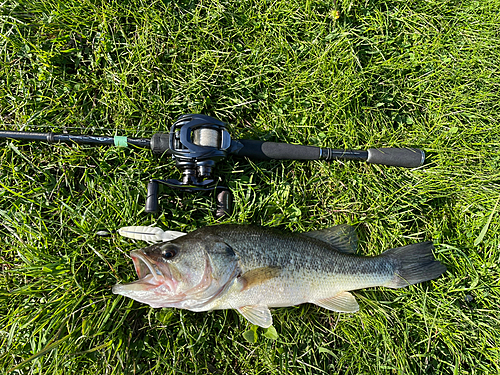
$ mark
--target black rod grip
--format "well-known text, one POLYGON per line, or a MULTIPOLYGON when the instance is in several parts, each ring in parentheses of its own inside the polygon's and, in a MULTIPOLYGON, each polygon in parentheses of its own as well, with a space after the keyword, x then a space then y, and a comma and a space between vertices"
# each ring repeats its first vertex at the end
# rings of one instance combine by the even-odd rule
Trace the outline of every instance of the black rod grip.
POLYGON ((412 168, 421 166, 425 160, 425 154, 421 149, 407 148, 370 148, 368 151, 368 155, 367 162, 370 163, 390 166, 394 166, 412 168))
POLYGON ((156 180, 152 180, 148 183, 147 188, 147 195, 145 207, 145 212, 148 213, 157 213, 158 211, 158 200, 159 188, 159 184, 156 180))
POLYGON ((239 149, 232 151, 235 155, 264 160, 276 159, 279 160, 320 160, 320 147, 311 146, 295 145, 283 143, 267 142, 255 140, 238 140, 239 145, 239 149))

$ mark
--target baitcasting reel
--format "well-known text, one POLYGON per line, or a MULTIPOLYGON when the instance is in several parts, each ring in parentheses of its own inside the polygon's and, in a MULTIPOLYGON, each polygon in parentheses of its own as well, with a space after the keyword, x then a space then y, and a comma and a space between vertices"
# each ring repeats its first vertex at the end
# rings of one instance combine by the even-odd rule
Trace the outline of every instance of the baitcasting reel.
POLYGON ((216 162, 226 157, 231 144, 231 138, 225 127, 224 123, 206 115, 182 115, 172 126, 169 134, 165 133, 156 133, 151 140, 151 148, 154 154, 170 154, 176 163, 176 167, 182 171, 182 180, 170 179, 165 180, 153 179, 148 183, 146 205, 145 212, 158 212, 158 196, 160 184, 176 189, 188 192, 217 190, 216 201, 217 207, 215 216, 220 217, 230 212, 232 199, 230 191, 225 187, 217 184, 218 182, 213 175, 213 168, 216 162))

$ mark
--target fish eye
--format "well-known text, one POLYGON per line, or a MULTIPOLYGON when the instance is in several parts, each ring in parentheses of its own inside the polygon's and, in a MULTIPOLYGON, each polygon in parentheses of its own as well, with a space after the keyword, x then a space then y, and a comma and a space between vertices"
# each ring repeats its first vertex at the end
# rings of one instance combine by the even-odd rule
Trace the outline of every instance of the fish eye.
POLYGON ((175 248, 171 247, 168 248, 161 251, 163 252, 161 253, 162 257, 166 260, 170 260, 171 259, 177 254, 177 250, 175 248))

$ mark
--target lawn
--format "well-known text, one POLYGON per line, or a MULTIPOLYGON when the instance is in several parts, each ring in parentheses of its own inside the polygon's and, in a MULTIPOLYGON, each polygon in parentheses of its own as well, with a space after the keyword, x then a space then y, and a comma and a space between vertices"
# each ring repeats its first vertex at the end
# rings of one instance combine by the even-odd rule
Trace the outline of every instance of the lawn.
POLYGON ((421 168, 407 169, 347 161, 262 161, 231 157, 217 165, 217 174, 234 193, 234 211, 230 218, 215 219, 213 196, 167 190, 160 200, 161 214, 145 214, 146 184, 150 178, 180 178, 174 162, 142 150, 0 140, 0 373, 21 374, 482 374, 500 373, 500 124, 500 2, 496 0, 471 1, 401 0, 380 1, 210 0, 93 1, 85 0, 8 0, 0 3, 0 129, 148 137, 168 128, 183 113, 204 113, 225 122, 233 138, 255 139, 338 148, 416 147, 426 151, 427 161, 421 168), (128 253, 145 244, 116 235, 101 237, 95 233, 132 225, 153 225, 166 229, 187 231, 218 223, 250 223, 299 233, 345 223, 354 225, 359 236, 359 254, 374 256, 390 248, 427 240, 435 240, 435 255, 449 270, 439 279, 403 289, 374 288, 354 292, 361 308, 357 314, 339 314, 311 305, 273 309, 274 331, 253 327, 234 311, 195 312, 153 308, 111 293, 112 285, 136 279, 128 253))

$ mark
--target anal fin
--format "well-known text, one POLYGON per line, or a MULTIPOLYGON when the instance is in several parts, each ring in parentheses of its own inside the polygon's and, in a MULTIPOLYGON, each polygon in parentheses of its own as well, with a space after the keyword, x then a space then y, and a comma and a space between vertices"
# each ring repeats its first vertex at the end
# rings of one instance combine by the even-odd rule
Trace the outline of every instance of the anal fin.
POLYGON ((264 328, 269 328, 272 324, 272 316, 270 311, 268 307, 264 305, 251 305, 247 306, 243 306, 236 309, 251 323, 257 325, 264 328))
POLYGON ((355 298, 351 293, 347 292, 341 292, 334 296, 321 300, 313 301, 311 302, 315 304, 326 309, 338 312, 343 312, 348 313, 355 312, 359 310, 359 306, 355 298))

